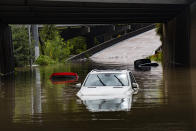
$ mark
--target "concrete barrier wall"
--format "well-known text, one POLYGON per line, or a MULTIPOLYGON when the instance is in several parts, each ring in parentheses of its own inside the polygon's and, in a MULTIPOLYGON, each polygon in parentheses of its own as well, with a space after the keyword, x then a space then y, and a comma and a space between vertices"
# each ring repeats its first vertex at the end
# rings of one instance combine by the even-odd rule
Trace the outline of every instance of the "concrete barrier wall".
POLYGON ((66 61, 72 61, 85 58, 88 57, 89 57, 98 52, 113 45, 118 43, 124 40, 135 36, 150 30, 156 27, 155 26, 154 24, 150 25, 149 25, 145 27, 139 29, 126 34, 121 36, 117 38, 115 38, 100 44, 91 48, 84 52, 79 54, 67 59, 66 61))

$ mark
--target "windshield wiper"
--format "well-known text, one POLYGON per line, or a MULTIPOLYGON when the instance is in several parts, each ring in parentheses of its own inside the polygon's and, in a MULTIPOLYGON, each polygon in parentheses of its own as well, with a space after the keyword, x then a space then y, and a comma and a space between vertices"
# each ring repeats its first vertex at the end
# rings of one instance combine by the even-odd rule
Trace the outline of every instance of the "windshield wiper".
POLYGON ((115 75, 113 76, 120 82, 122 86, 124 86, 123 82, 115 75))
POLYGON ((102 81, 98 75, 97 76, 99 80, 102 84, 104 86, 106 86, 103 81, 102 81))

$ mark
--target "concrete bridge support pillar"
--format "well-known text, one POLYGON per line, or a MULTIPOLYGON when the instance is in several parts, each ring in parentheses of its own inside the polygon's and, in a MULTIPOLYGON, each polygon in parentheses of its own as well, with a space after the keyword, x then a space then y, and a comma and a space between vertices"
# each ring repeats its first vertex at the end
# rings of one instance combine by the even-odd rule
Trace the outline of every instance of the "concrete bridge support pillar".
POLYGON ((191 12, 190 17, 191 21, 190 22, 190 45, 191 45, 190 51, 191 55, 190 53, 191 58, 190 56, 191 65, 192 67, 196 67, 196 2, 194 2, 190 7, 190 14, 191 12))
POLYGON ((39 56, 40 55, 39 48, 39 38, 38 25, 32 25, 32 35, 35 42, 35 61, 39 56))
POLYGON ((193 109, 192 108, 193 112, 193 121, 194 119, 193 124, 193 130, 196 130, 196 79, 195 81, 196 77, 196 2, 195 2, 191 5, 190 10, 190 14, 191 12, 190 17, 191 18, 190 25, 190 48, 191 46, 190 51, 190 56, 191 72, 190 70, 191 76, 191 83, 192 91, 193 109))
POLYGON ((190 29, 189 24, 190 20, 189 13, 189 8, 187 7, 184 11, 180 13, 177 17, 168 22, 163 25, 163 56, 164 66, 167 67, 188 67, 190 63, 190 48, 189 35, 190 29))
POLYGON ((188 6, 175 18, 168 22, 164 24, 163 31, 163 56, 164 66, 167 67, 179 67, 177 66, 184 67, 196 67, 196 2, 193 2, 192 4, 188 6))
POLYGON ((14 63, 13 46, 12 41, 11 28, 6 24, 1 24, 0 22, 0 73, 4 74, 8 74, 13 72, 14 70, 14 63))

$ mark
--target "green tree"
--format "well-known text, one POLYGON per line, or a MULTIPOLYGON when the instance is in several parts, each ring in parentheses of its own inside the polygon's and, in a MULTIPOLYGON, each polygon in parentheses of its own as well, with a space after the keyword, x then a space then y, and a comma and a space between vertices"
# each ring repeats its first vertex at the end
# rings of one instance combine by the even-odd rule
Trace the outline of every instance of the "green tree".
POLYGON ((40 40, 39 38, 40 44, 41 54, 44 55, 45 55, 45 47, 46 49, 45 44, 48 40, 54 40, 58 35, 59 34, 57 29, 56 28, 54 24, 48 24, 50 25, 47 24, 43 25, 43 26, 40 32, 39 31, 40 36, 40 40))
MULTIPOLYGON (((43 53, 42 54, 47 56, 51 58, 52 60, 61 62, 62 61, 64 60, 69 56, 70 52, 66 45, 66 44, 63 38, 61 38, 60 34, 55 25, 44 25, 41 31, 40 32, 40 37, 42 42, 39 43, 43 43, 41 45, 41 47, 43 51, 42 51, 43 53)), ((41 60, 44 60, 44 58, 48 58, 43 56, 42 56, 41 60)))
POLYGON ((16 66, 25 66, 29 64, 30 59, 33 59, 33 54, 30 54, 30 49, 32 53, 33 52, 35 52, 31 50, 34 48, 32 48, 33 46, 30 47, 29 45, 29 41, 28 30, 26 26, 24 25, 11 25, 12 33, 12 37, 14 49, 14 53, 15 61, 16 66))
POLYGON ((51 59, 57 62, 61 62, 65 61, 68 58, 70 54, 78 54, 86 50, 86 40, 85 38, 80 36, 78 37, 76 37, 65 42, 63 38, 61 37, 60 33, 57 29, 55 25, 44 25, 41 31, 40 32, 40 37, 42 42, 39 43, 43 43, 41 45, 42 55, 39 59, 38 57, 39 63, 37 60, 37 63, 41 64, 52 63, 54 62, 47 62, 52 60, 49 59, 51 59), (43 59, 47 58, 47 60, 45 60, 43 59), (47 56, 49 57, 46 57, 47 56))
POLYGON ((64 60, 69 56, 70 52, 69 48, 67 48, 66 44, 62 38, 61 39, 60 35, 57 35, 53 40, 49 40, 46 42, 45 43, 45 55, 49 56, 51 58, 56 61, 59 61, 60 62, 64 60))
POLYGON ((69 49, 71 54, 74 55, 78 54, 86 50, 87 45, 86 44, 86 38, 81 36, 77 36, 79 37, 76 37, 67 41, 66 44, 67 48, 69 49))
POLYGON ((59 33, 57 29, 56 30, 56 25, 52 24, 48 24, 50 25, 47 24, 45 25, 43 25, 43 27, 41 31, 40 32, 40 36, 43 42, 47 42, 49 40, 53 40, 59 33))

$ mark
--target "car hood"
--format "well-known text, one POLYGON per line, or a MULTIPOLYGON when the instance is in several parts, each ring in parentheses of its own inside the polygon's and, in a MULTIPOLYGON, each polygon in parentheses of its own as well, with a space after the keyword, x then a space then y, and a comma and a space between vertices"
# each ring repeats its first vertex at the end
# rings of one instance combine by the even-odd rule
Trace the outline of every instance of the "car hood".
POLYGON ((125 95, 132 94, 133 92, 132 88, 129 86, 97 86, 97 87, 95 86, 93 87, 82 87, 78 93, 76 94, 79 96, 102 96, 117 95, 125 95))

